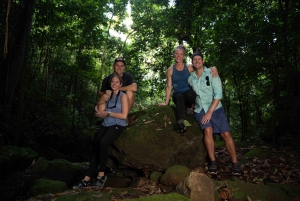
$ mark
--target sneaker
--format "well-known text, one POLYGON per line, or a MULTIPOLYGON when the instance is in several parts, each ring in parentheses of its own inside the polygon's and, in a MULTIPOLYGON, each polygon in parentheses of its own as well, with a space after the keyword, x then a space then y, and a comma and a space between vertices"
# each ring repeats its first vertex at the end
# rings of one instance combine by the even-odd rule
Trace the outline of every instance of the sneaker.
POLYGON ((92 184, 88 181, 83 180, 79 182, 79 183, 74 186, 73 185, 73 189, 80 189, 84 187, 86 187, 92 184))
POLYGON ((240 165, 237 163, 233 163, 232 166, 232 175, 241 175, 242 173, 240 169, 240 165))
POLYGON ((193 107, 189 108, 186 108, 186 114, 189 115, 193 115, 193 107))
POLYGON ((208 173, 211 174, 217 174, 217 165, 215 161, 211 162, 211 163, 208 169, 208 173))
POLYGON ((104 184, 107 179, 107 176, 105 175, 100 178, 98 176, 95 184, 94 183, 95 187, 99 188, 103 188, 104 184))

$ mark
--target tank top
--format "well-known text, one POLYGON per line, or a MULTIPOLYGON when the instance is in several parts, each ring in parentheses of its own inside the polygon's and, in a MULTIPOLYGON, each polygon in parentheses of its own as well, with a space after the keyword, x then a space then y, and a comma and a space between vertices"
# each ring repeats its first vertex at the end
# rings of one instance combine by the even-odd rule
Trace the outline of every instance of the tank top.
POLYGON ((174 91, 175 92, 173 93, 178 92, 182 93, 191 89, 190 85, 189 85, 187 80, 190 75, 189 71, 185 63, 182 71, 178 71, 175 66, 176 65, 173 65, 172 82, 173 87, 174 91))
MULTIPOLYGON (((121 98, 122 94, 124 94, 123 92, 119 91, 117 95, 112 95, 106 103, 106 110, 107 112, 120 113, 122 112, 122 107, 121 98)), ((108 116, 104 118, 102 125, 108 127, 106 126, 118 125, 122 126, 126 126, 125 121, 125 119, 121 119, 110 116, 108 116)))

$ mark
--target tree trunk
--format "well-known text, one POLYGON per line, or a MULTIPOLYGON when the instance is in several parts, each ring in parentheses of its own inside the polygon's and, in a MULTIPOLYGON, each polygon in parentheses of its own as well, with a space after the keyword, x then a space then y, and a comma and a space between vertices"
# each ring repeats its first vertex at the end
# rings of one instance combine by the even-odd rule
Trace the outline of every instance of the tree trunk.
MULTIPOLYGON (((10 115, 12 107, 12 103, 14 99, 15 91, 20 79, 22 71, 25 67, 26 61, 27 47, 29 39, 31 29, 33 12, 34 12, 34 6, 35 0, 27 0, 20 3, 24 3, 21 13, 19 15, 17 20, 15 20, 16 23, 8 27, 17 27, 12 32, 8 32, 9 36, 8 46, 10 47, 6 56, 2 61, 3 65, 1 71, 5 73, 1 77, 1 85, 3 86, 0 91, 1 95, 1 103, 3 103, 3 116, 6 121, 10 121, 10 115)), ((20 129, 17 129, 18 132, 16 132, 14 142, 17 146, 18 140, 20 134, 20 129)), ((17 127, 21 127, 20 122, 17 122, 17 127)), ((14 20, 9 21, 14 22, 14 20)))

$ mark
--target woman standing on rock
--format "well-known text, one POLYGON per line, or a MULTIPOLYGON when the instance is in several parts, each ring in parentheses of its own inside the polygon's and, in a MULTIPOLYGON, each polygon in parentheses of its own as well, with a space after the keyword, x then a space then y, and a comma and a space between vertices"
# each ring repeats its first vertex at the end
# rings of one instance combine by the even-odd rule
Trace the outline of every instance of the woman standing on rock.
POLYGON ((101 188, 103 187, 107 177, 104 172, 109 154, 108 151, 108 146, 112 144, 120 135, 126 126, 125 121, 127 117, 128 113, 128 99, 126 94, 119 90, 122 85, 122 78, 117 75, 113 75, 110 80, 110 84, 113 92, 110 97, 107 97, 106 104, 106 110, 97 112, 96 114, 98 117, 105 118, 96 136, 96 141, 95 151, 89 165, 89 168, 84 179, 74 186, 73 185, 73 189, 78 189, 92 185, 96 187, 101 188), (96 183, 92 184, 91 179, 95 174, 99 174, 97 176, 96 183), (99 173, 97 170, 99 165, 99 173))

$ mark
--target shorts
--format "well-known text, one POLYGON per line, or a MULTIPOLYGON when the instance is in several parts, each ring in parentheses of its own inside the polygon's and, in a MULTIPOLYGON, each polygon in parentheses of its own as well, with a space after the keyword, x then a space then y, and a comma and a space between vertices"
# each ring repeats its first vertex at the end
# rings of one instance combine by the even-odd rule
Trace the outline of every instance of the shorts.
POLYGON ((194 115, 197 121, 201 128, 202 129, 209 127, 212 127, 213 129, 213 133, 221 133, 225 132, 230 131, 230 127, 228 123, 223 106, 213 112, 211 119, 208 123, 204 124, 201 123, 202 118, 205 114, 204 110, 203 109, 198 113, 194 112, 194 115))

